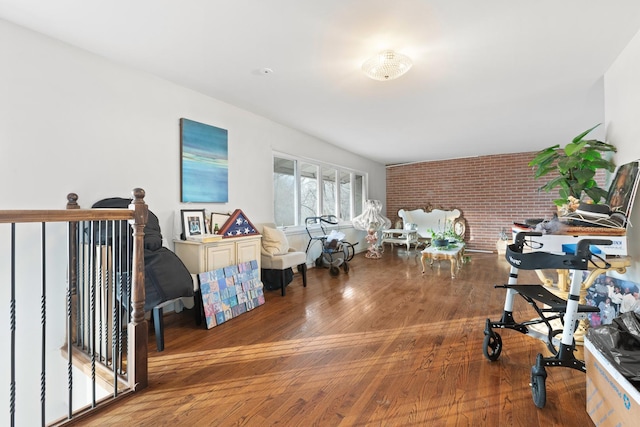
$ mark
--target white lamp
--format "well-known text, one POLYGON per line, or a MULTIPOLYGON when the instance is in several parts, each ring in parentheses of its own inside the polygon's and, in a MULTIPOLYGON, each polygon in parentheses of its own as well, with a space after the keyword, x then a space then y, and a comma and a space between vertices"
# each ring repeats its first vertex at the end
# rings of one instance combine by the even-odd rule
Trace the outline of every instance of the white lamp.
POLYGON ((391 50, 385 50, 373 57, 363 63, 362 69, 367 76, 375 80, 383 81, 395 79, 406 73, 412 67, 412 62, 410 58, 404 55, 391 50))
POLYGON ((381 230, 390 228, 391 222, 388 218, 381 214, 382 205, 379 200, 367 200, 365 208, 362 214, 353 218, 352 222, 355 229, 360 230, 364 230, 368 232, 367 241, 370 244, 369 251, 366 255, 367 258, 381 258, 380 247, 378 243, 378 232, 381 230))

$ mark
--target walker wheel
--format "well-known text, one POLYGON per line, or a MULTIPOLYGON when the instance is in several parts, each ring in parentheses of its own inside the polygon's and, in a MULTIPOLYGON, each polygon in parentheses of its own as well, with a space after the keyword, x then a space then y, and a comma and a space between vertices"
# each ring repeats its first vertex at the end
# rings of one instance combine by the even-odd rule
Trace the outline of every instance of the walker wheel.
POLYGON ((331 276, 338 276, 339 274, 339 268, 335 266, 331 266, 329 271, 331 276))
POLYGON ((351 261, 355 255, 355 252, 354 245, 349 243, 346 243, 344 247, 345 260, 347 261, 351 261))
POLYGON ((496 361, 499 357, 501 353, 502 347, 502 342, 500 334, 492 332, 484 336, 483 345, 483 353, 486 358, 491 361, 496 361))
POLYGON ((531 382, 530 384, 532 393, 532 397, 535 405, 539 408, 544 408, 546 401, 546 371, 542 363, 542 355, 538 354, 536 362, 536 365, 533 366, 531 370, 531 382))

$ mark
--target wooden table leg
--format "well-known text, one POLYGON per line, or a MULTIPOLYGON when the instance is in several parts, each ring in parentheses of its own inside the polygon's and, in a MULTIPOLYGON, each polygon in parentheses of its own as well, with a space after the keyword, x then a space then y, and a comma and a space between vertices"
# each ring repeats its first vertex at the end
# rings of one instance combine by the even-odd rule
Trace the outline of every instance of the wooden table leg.
POLYGON ((422 270, 422 274, 424 274, 426 270, 426 259, 429 257, 427 253, 422 253, 421 260, 422 270))
POLYGON ((457 262, 457 257, 455 256, 450 258, 451 268, 451 277, 455 279, 455 273, 457 270, 458 263, 457 262))
POLYGON ((456 257, 457 265, 456 271, 459 272, 464 262, 464 253, 462 249, 457 255, 456 257))

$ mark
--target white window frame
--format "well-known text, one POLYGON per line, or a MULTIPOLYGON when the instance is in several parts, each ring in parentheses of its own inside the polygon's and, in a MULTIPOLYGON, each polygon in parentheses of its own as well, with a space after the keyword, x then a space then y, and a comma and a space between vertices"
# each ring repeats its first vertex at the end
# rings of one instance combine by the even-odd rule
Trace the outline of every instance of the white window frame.
MULTIPOLYGON (((317 167, 317 191, 316 215, 322 215, 324 198, 323 192, 324 182, 323 169, 334 169, 334 177, 336 189, 335 205, 333 209, 337 216, 341 213, 340 204, 341 202, 340 175, 347 172, 350 176, 350 218, 339 218, 340 224, 350 223, 355 216, 355 208, 359 202, 362 210, 368 195, 368 173, 351 168, 279 152, 273 152, 272 159, 272 172, 274 164, 276 158, 294 161, 294 172, 295 188, 294 195, 295 199, 294 208, 294 216, 295 224, 284 224, 287 227, 304 227, 305 218, 302 218, 301 205, 301 174, 299 166, 301 162, 307 164, 317 167), (358 193, 354 187, 356 184, 356 176, 362 176, 362 183, 361 200, 356 201, 355 198, 358 193)), ((274 191, 274 198, 277 196, 274 191)))

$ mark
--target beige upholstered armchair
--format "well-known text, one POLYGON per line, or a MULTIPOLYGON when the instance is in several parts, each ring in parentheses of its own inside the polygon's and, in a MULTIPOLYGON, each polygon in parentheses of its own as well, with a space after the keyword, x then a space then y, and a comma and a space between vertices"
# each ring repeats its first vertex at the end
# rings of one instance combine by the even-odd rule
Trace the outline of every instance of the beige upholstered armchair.
POLYGON ((307 257, 306 253, 289 247, 288 241, 284 232, 276 228, 274 223, 256 224, 256 228, 262 235, 261 260, 261 268, 264 270, 278 270, 280 273, 281 295, 285 296, 285 271, 289 268, 296 267, 302 276, 303 282, 303 286, 306 287, 307 283, 306 273, 307 269, 306 261, 307 257))

